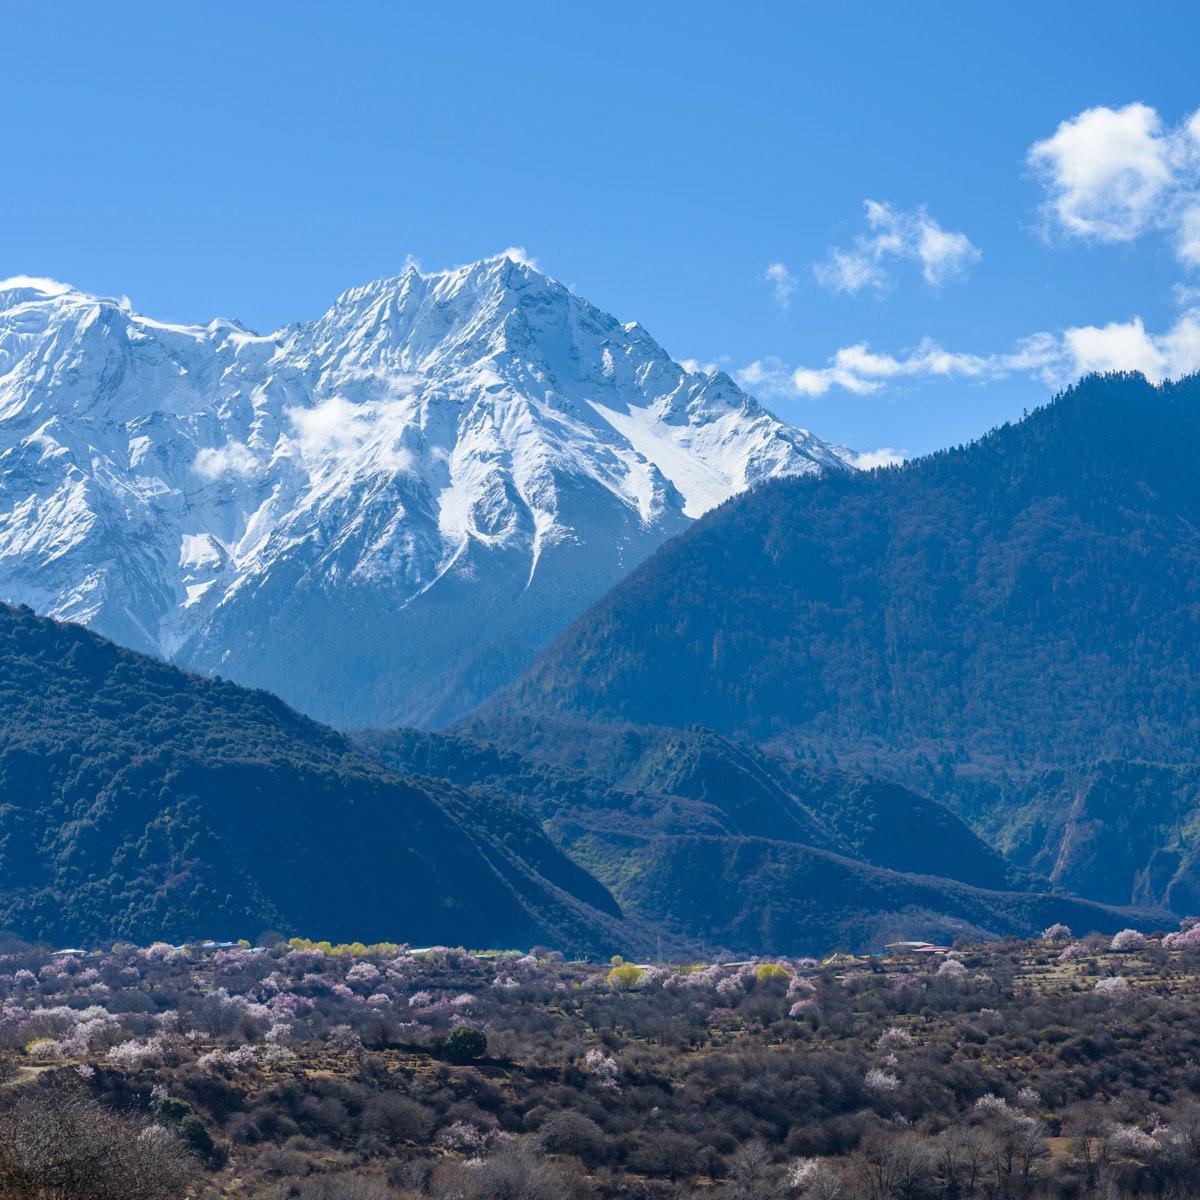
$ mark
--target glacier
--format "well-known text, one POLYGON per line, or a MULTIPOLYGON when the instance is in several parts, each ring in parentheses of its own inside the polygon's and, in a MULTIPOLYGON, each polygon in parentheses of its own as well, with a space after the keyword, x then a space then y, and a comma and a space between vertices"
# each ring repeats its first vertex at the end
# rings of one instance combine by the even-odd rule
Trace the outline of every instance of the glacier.
POLYGON ((852 469, 855 455, 777 419, 722 372, 691 371, 672 359, 637 322, 623 324, 518 257, 506 254, 450 270, 426 274, 416 268, 345 292, 321 318, 261 336, 226 318, 195 326, 161 322, 55 281, 26 277, 0 281, 0 597, 60 619, 80 622, 125 645, 274 692, 305 713, 340 727, 449 724, 517 675, 582 610, 665 540, 729 497, 772 476, 852 469))

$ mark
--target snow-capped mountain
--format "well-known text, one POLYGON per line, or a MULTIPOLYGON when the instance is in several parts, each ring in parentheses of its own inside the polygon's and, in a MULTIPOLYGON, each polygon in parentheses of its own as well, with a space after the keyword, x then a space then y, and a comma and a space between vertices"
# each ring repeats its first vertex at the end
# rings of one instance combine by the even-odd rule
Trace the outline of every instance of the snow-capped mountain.
POLYGON ((505 255, 446 272, 406 273, 345 292, 319 320, 260 336, 227 319, 196 327, 162 323, 60 284, 21 277, 0 283, 0 597, 90 626, 122 643, 276 692, 304 711, 341 726, 449 722, 512 677, 581 610, 664 540, 720 501, 768 476, 844 468, 851 456, 777 420, 722 373, 693 373, 678 364, 636 323, 623 325, 522 261, 505 255))

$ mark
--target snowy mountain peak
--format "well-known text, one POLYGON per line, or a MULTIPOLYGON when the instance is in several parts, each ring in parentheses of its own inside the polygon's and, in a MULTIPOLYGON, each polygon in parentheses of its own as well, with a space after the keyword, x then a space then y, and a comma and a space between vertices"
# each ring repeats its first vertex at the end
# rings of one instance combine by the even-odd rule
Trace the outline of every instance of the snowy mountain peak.
POLYGON ((348 290, 318 319, 261 336, 226 318, 195 326, 161 322, 53 281, 20 276, 0 283, 0 595, 53 615, 89 623, 117 640, 272 689, 319 717, 344 724, 447 720, 513 676, 542 644, 660 542, 730 495, 770 476, 845 468, 847 455, 775 419, 723 373, 694 373, 674 361, 637 322, 622 324, 512 252, 434 274, 415 269, 348 290))

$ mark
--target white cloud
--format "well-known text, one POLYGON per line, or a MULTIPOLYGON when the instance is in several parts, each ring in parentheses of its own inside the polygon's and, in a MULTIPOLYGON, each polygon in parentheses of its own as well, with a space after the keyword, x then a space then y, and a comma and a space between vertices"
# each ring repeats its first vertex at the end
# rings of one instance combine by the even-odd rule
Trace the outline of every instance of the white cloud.
POLYGON ((922 219, 919 224, 916 252, 925 282, 931 286, 938 287, 965 276, 970 267, 981 258, 981 253, 964 233, 947 231, 931 219, 922 219))
POLYGON ((745 388, 768 394, 775 394, 780 390, 778 386, 781 380, 785 379, 788 373, 788 369, 782 360, 774 357, 754 361, 734 372, 737 381, 745 388))
POLYGON ((889 286, 890 276, 874 259, 869 252, 845 251, 835 248, 830 251, 826 261, 813 267, 815 277, 820 284, 830 290, 855 294, 867 287, 881 293, 889 286))
POLYGON ((1069 236, 1104 243, 1128 243, 1152 231, 1165 233, 1180 261, 1192 266, 1200 265, 1200 111, 1174 127, 1168 127, 1154 108, 1138 102, 1120 108, 1094 107, 1060 123, 1053 136, 1033 144, 1026 159, 1046 191, 1042 208, 1048 230, 1056 229, 1069 236))
POLYGON ((1135 317, 1129 322, 1111 322, 1103 326, 1089 326, 1064 330, 1062 347, 1068 362, 1083 364, 1083 371, 1138 370, 1151 379, 1161 379, 1164 374, 1165 356, 1147 332, 1140 317, 1135 317))
POLYGON ((929 338, 899 355, 873 352, 865 342, 838 349, 821 367, 791 367, 777 359, 757 360, 735 374, 744 388, 769 397, 820 397, 838 388, 855 395, 872 394, 904 379, 954 378, 987 382, 1018 374, 1030 374, 1054 388, 1092 372, 1139 371, 1154 383, 1200 371, 1200 308, 1187 308, 1163 333, 1148 332, 1140 316, 1099 326, 1070 327, 1056 332, 1039 332, 1022 339, 1009 351, 982 355, 949 351, 929 338))
POLYGON ((1177 282, 1173 287, 1173 295, 1176 305, 1182 309, 1200 306, 1200 287, 1177 282))
POLYGON ((292 407, 286 411, 295 430, 300 448, 306 458, 316 458, 327 453, 336 453, 359 446, 370 436, 372 425, 369 408, 335 396, 311 408, 292 407))
POLYGON ((1108 241, 1128 241, 1141 234, 1164 190, 1172 183, 1169 146, 1156 110, 1144 104, 1130 104, 1121 109, 1091 108, 1060 124, 1054 136, 1034 144, 1028 152, 1028 163, 1040 176, 1048 192, 1048 212, 1068 233, 1108 241))
POLYGON ((727 360, 705 362, 694 358, 679 359, 679 365, 690 374, 711 375, 720 370, 724 369, 721 363, 727 360))
POLYGON ((820 397, 836 387, 860 396, 878 391, 890 381, 912 376, 975 377, 987 374, 991 360, 982 356, 947 351, 930 339, 925 339, 915 348, 899 356, 873 352, 866 343, 858 343, 838 349, 823 366, 789 368, 778 359, 759 360, 737 372, 737 380, 749 390, 757 390, 767 395, 789 395, 820 397))
POLYGON ((1086 326, 1066 329, 1061 334, 1058 359, 1047 364, 1039 374, 1048 381, 1061 384, 1086 373, 1109 371, 1140 371, 1152 382, 1157 383, 1169 378, 1177 378, 1200 371, 1200 309, 1188 308, 1166 330, 1156 334, 1146 330, 1141 318, 1136 316, 1125 322, 1111 322, 1103 326, 1086 326))
POLYGON ((260 460, 247 445, 230 440, 221 448, 204 448, 199 451, 193 463, 193 471, 204 479, 214 480, 225 476, 247 477, 257 473, 261 468, 260 460))
POLYGON ((74 290, 70 285, 50 278, 25 275, 16 275, 0 279, 0 292, 15 290, 32 290, 39 291, 48 296, 57 296, 65 294, 74 290))
POLYGON ((525 247, 511 246, 506 248, 501 252, 501 256, 536 271, 540 271, 540 265, 538 259, 526 251, 525 247))
POLYGON ((909 212, 899 210, 887 202, 867 200, 865 204, 868 233, 857 235, 851 248, 832 247, 825 261, 814 265, 814 273, 819 283, 831 290, 853 294, 869 289, 882 293, 894 284, 898 266, 906 261, 919 265, 923 279, 930 287, 937 288, 964 277, 981 257, 981 252, 964 233, 945 230, 924 206, 909 212))
POLYGON ((890 447, 880 447, 875 450, 853 454, 853 465, 862 470, 869 470, 877 467, 898 465, 904 462, 908 456, 906 451, 890 447))
POLYGON ((309 460, 331 458, 336 460, 362 453, 388 470, 397 472, 410 470, 416 461, 412 452, 403 445, 403 439, 411 424, 410 397, 398 394, 376 402, 355 403, 338 396, 332 397, 311 408, 291 407, 285 411, 293 426, 300 451, 309 460))
POLYGON ((798 282, 783 262, 774 262, 767 267, 763 276, 764 281, 771 284, 776 302, 786 311, 790 305, 790 298, 798 286, 798 282))
POLYGON ((1180 205, 1175 233, 1175 249, 1178 259, 1190 268, 1200 265, 1200 199, 1190 198, 1180 205))

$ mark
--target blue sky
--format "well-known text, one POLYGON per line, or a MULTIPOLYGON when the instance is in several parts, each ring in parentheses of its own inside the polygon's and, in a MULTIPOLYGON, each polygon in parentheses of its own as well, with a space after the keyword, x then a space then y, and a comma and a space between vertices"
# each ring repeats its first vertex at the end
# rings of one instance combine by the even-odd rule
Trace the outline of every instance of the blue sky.
POLYGON ((1200 127, 1186 124, 1200 104, 1194 58, 1200 27, 1196 6, 1182 3, 829 4, 517 3, 78 3, 14 5, 5 14, 3 177, 0 181, 0 274, 50 275, 103 294, 128 295, 139 310, 170 321, 232 315, 261 330, 319 314, 344 287, 399 270, 409 254, 430 270, 521 246, 546 270, 623 319, 640 319, 675 356, 725 365, 786 418, 859 448, 894 447, 916 453, 964 439, 1039 402, 1075 370, 1108 363, 1169 375, 1200 366, 1200 202, 1200 127))

